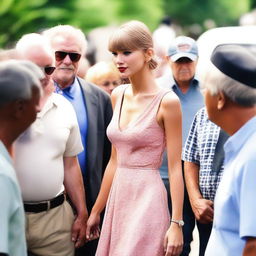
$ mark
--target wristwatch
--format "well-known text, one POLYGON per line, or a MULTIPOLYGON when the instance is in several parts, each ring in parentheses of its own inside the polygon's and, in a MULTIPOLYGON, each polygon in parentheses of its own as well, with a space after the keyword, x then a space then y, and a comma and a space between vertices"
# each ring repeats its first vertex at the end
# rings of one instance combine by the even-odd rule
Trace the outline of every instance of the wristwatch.
POLYGON ((175 223, 179 225, 179 227, 183 227, 185 223, 184 222, 183 220, 175 220, 171 219, 171 222, 175 223))

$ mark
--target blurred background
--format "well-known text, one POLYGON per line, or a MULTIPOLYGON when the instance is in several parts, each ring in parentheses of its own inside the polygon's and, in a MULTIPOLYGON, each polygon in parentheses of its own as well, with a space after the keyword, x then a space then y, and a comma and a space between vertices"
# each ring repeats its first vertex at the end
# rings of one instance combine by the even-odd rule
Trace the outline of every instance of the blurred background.
POLYGON ((59 24, 70 24, 81 28, 87 36, 93 29, 106 26, 115 26, 127 20, 133 19, 137 19, 146 23, 152 31, 156 29, 164 16, 169 16, 176 31, 176 35, 184 34, 192 37, 196 39, 205 31, 214 27, 239 25, 240 20, 242 16, 251 12, 251 16, 243 17, 245 23, 255 22, 254 17, 253 10, 256 6, 256 0, 178 0, 80 0, 0 0, 0 17, 1 21, 0 34, 0 48, 5 48, 12 47, 13 43, 25 33, 35 32, 39 32, 44 29, 59 24))

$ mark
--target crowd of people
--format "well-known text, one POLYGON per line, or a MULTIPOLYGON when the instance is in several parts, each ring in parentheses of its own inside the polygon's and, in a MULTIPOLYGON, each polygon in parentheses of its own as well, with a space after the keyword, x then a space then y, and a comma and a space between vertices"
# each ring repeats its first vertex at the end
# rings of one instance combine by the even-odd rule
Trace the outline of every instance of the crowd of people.
MULTIPOLYGON (((195 40, 186 36, 176 36, 172 31, 169 42, 158 42, 163 39, 157 31, 152 35, 146 24, 139 21, 130 21, 113 30, 108 42, 108 50, 112 55, 112 61, 101 61, 90 67, 85 57, 88 45, 84 33, 78 28, 68 25, 59 25, 45 30, 41 33, 32 33, 24 35, 17 41, 14 49, 0 51, 0 203, 0 256, 139 256, 189 256, 195 225, 199 234, 199 255, 246 255, 256 255, 256 226, 253 215, 256 209, 254 197, 256 174, 255 170, 256 116, 256 45, 246 44, 223 44, 216 47, 202 77, 197 76, 198 47, 195 40)), ((166 31, 169 22, 162 30, 166 31)))

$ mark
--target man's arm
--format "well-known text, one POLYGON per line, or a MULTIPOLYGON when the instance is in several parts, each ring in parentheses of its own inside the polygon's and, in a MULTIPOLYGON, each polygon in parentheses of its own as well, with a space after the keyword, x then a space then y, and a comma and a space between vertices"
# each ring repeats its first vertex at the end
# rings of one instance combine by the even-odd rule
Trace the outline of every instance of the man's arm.
POLYGON ((247 239, 243 252, 243 256, 255 256, 256 254, 256 239, 255 237, 251 237, 247 239))
POLYGON ((186 162, 185 160, 184 164, 185 180, 190 201, 191 205, 192 208, 196 218, 199 222, 205 224, 213 221, 213 203, 211 200, 207 200, 203 198, 199 188, 199 165, 195 163, 191 162, 186 162))
POLYGON ((85 192, 80 168, 77 157, 73 156, 74 157, 64 157, 64 183, 65 189, 73 204, 75 208, 77 215, 72 228, 72 240, 75 244, 75 247, 80 247, 85 243, 86 237, 86 223, 88 218, 88 214, 86 206, 85 196, 85 192))

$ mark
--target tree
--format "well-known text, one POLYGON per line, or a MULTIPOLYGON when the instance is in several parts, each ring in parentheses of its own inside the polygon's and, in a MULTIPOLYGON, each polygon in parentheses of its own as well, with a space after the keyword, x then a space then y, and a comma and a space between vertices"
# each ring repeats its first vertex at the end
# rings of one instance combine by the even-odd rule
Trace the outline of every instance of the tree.
POLYGON ((216 1, 208 0, 183 0, 179 1, 173 0, 164 0, 165 9, 167 14, 171 16, 177 23, 184 27, 194 24, 199 24, 203 27, 205 21, 210 19, 214 21, 217 26, 222 26, 237 25, 239 17, 250 9, 250 0, 232 0, 234 1, 226 0, 214 0, 216 1))

